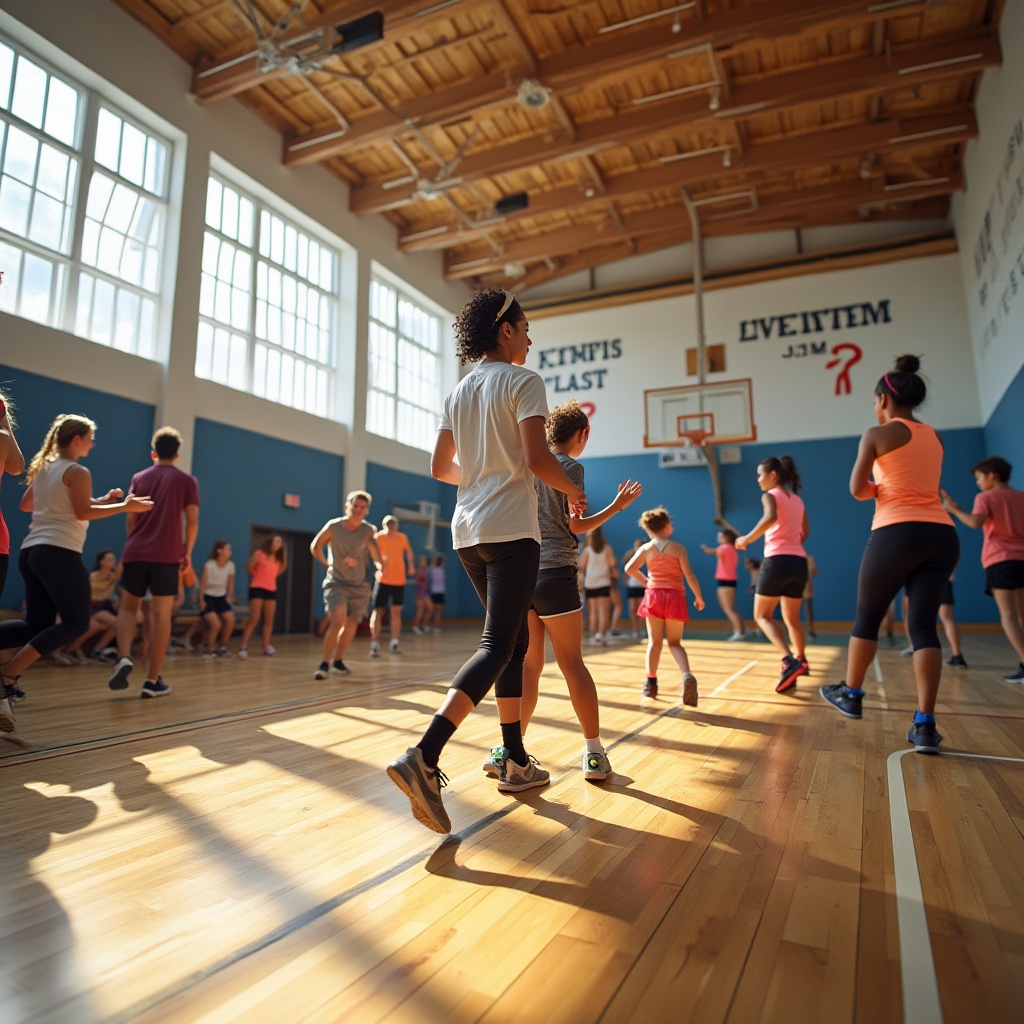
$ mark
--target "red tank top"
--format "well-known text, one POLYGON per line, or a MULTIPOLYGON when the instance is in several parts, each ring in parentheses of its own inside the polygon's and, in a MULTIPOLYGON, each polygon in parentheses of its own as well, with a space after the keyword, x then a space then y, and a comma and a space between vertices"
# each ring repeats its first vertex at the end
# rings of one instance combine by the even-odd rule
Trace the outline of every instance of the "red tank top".
POLYGON ((651 541, 654 551, 647 557, 647 572, 648 578, 647 589, 672 590, 686 593, 679 558, 663 554, 664 548, 672 542, 667 539, 663 541, 651 541))

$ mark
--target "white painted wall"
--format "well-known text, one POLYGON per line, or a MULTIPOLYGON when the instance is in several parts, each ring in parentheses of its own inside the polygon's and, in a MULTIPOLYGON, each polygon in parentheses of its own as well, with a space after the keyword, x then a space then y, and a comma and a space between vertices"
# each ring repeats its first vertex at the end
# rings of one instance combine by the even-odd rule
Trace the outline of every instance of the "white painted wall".
MULTIPOLYGON (((981 426, 975 373, 968 339, 958 256, 949 255, 708 292, 704 299, 707 343, 726 345, 726 372, 709 375, 708 381, 752 377, 754 416, 760 442, 782 442, 858 435, 871 421, 871 397, 878 378, 892 367, 895 356, 908 352, 922 356, 922 371, 931 386, 922 417, 941 429, 981 426), (780 320, 788 314, 867 304, 878 310, 888 301, 889 322, 850 327, 847 313, 819 315, 819 323, 798 316, 780 320), (862 353, 849 369, 850 393, 837 393, 837 380, 856 350, 839 345, 855 345, 862 353)), ((643 450, 645 389, 697 383, 686 372, 685 349, 696 345, 695 299, 688 296, 536 320, 531 329, 532 347, 528 363, 545 377, 552 406, 571 398, 595 405, 595 428, 588 455, 622 455, 643 450)), ((854 322, 864 321, 858 308, 853 310, 854 322)))
MULTIPOLYGON (((362 485, 367 460, 414 472, 425 473, 425 453, 365 433, 367 295, 371 261, 375 260, 443 311, 446 330, 469 294, 465 284, 443 282, 441 258, 435 254, 405 255, 396 250, 396 229, 382 217, 356 218, 348 212, 348 187, 319 167, 286 170, 281 164, 281 137, 233 99, 202 106, 189 95, 191 69, 148 30, 108 0, 4 0, 0 30, 86 86, 102 81, 123 94, 113 99, 131 114, 143 109, 161 119, 175 146, 175 197, 180 209, 180 235, 172 252, 173 289, 161 346, 167 364, 139 359, 12 316, 0 314, 1 360, 11 366, 156 404, 158 420, 179 425, 187 439, 182 458, 189 459, 191 423, 201 416, 346 456, 346 487, 362 485), (348 245, 344 258, 356 272, 344 286, 344 311, 339 347, 340 382, 337 420, 328 421, 193 377, 206 188, 211 161, 220 159, 348 245)), ((449 388, 459 379, 455 356, 446 367, 449 388)))
POLYGON ((982 417, 987 422, 995 407, 1024 364, 1024 59, 1024 4, 1016 0, 1004 5, 1000 31, 1004 65, 985 71, 976 104, 980 136, 969 144, 965 159, 967 190, 954 198, 953 217, 959 244, 970 335, 977 367, 982 417))

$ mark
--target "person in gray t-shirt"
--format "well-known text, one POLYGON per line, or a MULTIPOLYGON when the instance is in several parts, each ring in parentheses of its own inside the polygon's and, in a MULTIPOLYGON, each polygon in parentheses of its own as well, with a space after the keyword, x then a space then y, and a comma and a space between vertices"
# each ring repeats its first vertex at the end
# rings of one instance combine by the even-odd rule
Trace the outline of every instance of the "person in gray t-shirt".
POLYGON ((367 492, 356 490, 347 495, 345 516, 328 521, 310 545, 312 556, 328 569, 323 588, 325 608, 331 618, 324 636, 323 659, 313 678, 324 679, 331 672, 348 673, 343 657, 358 628, 359 621, 366 615, 372 588, 367 578, 367 560, 372 558, 378 571, 382 568, 382 556, 375 539, 376 528, 364 521, 369 510, 371 498, 367 492))
MULTIPOLYGON (((540 568, 528 618, 529 642, 523 673, 522 728, 524 732, 536 707, 540 677, 544 666, 545 632, 551 639, 556 659, 563 672, 586 743, 582 763, 585 779, 604 780, 612 771, 600 739, 599 708, 595 683, 581 656, 583 619, 577 582, 578 536, 598 527, 632 503, 643 492, 640 483, 629 480, 620 485, 614 501, 601 511, 589 516, 572 516, 566 497, 539 479, 535 480, 541 538, 540 568)), ((589 419, 576 400, 569 401, 551 411, 546 427, 547 442, 569 479, 583 488, 584 469, 576 459, 584 450, 590 435, 589 419)), ((491 775, 499 774, 505 750, 496 746, 484 764, 484 771, 491 775)))

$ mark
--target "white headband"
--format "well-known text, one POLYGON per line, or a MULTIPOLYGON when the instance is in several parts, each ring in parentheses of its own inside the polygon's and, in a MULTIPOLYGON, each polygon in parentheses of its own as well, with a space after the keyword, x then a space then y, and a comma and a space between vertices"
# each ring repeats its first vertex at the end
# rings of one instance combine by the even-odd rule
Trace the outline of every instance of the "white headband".
POLYGON ((497 323, 507 311, 510 307, 515 298, 513 293, 506 291, 504 292, 505 298, 504 302, 497 314, 493 323, 497 323))

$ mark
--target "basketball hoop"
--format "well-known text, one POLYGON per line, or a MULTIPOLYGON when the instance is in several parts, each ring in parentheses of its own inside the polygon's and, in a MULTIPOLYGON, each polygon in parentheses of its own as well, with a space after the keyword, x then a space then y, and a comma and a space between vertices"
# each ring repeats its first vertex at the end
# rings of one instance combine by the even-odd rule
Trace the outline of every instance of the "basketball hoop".
POLYGON ((700 429, 681 431, 680 436, 686 439, 689 447, 693 448, 704 447, 706 440, 710 432, 700 429))

